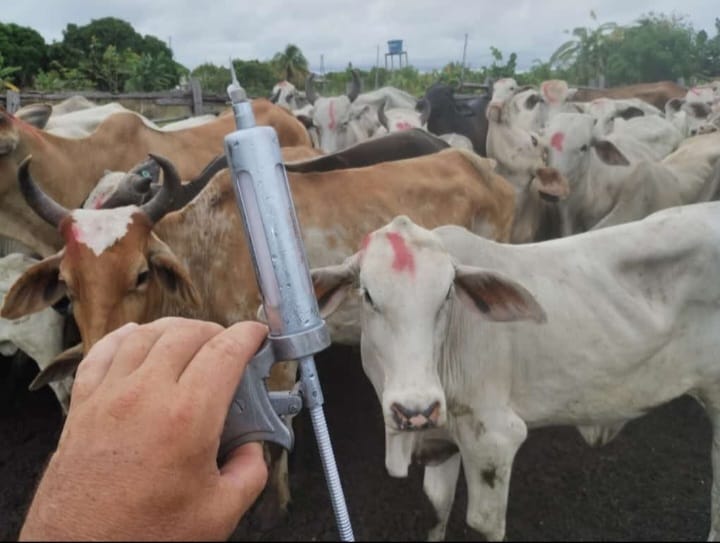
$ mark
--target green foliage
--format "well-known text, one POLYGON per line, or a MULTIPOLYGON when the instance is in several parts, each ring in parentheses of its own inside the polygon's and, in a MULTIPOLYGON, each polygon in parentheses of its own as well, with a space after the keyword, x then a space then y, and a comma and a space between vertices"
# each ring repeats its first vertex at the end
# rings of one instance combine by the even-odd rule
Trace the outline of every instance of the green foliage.
POLYGON ((173 87, 176 81, 176 68, 175 64, 166 54, 162 53, 154 56, 148 53, 144 53, 138 57, 132 65, 130 74, 124 86, 124 90, 128 92, 149 91, 157 91, 169 89, 173 87))
POLYGON ((53 43, 48 49, 48 56, 52 62, 66 70, 76 69, 99 90, 115 92, 130 91, 151 91, 169 89, 177 85, 181 73, 186 70, 172 60, 172 52, 163 41, 153 36, 143 36, 136 32, 128 22, 112 17, 93 20, 85 26, 67 24, 62 43, 53 43))
POLYGON ((229 68, 215 65, 211 63, 205 63, 191 71, 190 76, 199 80, 201 87, 204 92, 215 94, 225 94, 227 87, 231 81, 231 74, 229 68))
POLYGON ((47 92, 52 91, 67 91, 94 90, 95 86, 93 82, 86 78, 80 70, 76 68, 64 68, 55 62, 51 64, 47 72, 42 70, 35 76, 34 83, 34 89, 47 92))
MULTIPOLYGON (((613 22, 601 23, 594 28, 584 27, 577 27, 570 31, 565 32, 572 34, 572 39, 562 44, 550 57, 549 64, 560 69, 569 68, 576 81, 583 84, 588 84, 606 76, 608 59, 612 47, 623 40, 623 29, 613 22)), ((597 20, 595 13, 591 10, 590 15, 593 21, 597 20)))
MULTIPOLYGON (((277 82, 277 76, 272 64, 268 62, 262 62, 258 60, 250 60, 250 61, 234 59, 233 62, 234 69, 240 83, 250 96, 257 96, 265 97, 269 96, 273 87, 277 82)), ((225 88, 230 82, 230 78, 225 82, 225 88)))
POLYGON ((676 16, 669 17, 651 14, 640 19, 635 25, 625 29, 623 39, 614 46, 608 60, 608 83, 612 85, 618 84, 666 80, 676 80, 681 77, 689 78, 698 72, 700 62, 696 54, 693 54, 695 37, 692 27, 676 16))
POLYGON ((12 23, 6 24, 0 22, 0 54, 5 59, 5 63, 10 66, 16 66, 18 70, 14 70, 10 79, 19 86, 27 86, 31 84, 33 76, 46 65, 46 45, 44 40, 38 32, 28 27, 23 27, 12 23))
POLYGON ((3 88, 7 86, 7 83, 11 83, 11 79, 14 74, 20 71, 20 67, 14 66, 6 66, 4 58, 2 54, 0 54, 0 84, 3 88))

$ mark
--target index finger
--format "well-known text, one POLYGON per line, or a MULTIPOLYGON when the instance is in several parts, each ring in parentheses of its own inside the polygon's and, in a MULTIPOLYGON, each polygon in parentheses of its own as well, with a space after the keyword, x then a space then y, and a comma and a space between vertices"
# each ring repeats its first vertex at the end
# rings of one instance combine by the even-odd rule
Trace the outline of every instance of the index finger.
POLYGON ((224 420, 229 406, 239 384, 246 365, 258 350, 268 333, 268 328, 264 324, 251 321, 237 323, 218 334, 205 343, 186 367, 178 380, 179 385, 189 390, 195 399, 211 409, 216 405, 224 420))

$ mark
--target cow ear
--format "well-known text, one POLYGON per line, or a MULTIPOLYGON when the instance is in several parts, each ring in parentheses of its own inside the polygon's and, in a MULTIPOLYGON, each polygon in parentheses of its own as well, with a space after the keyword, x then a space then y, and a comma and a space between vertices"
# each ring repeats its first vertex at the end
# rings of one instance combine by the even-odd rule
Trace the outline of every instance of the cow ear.
POLYGON ((695 102, 693 103, 687 104, 687 108, 692 111, 692 115, 697 118, 706 118, 712 112, 711 108, 708 104, 695 102))
POLYGON ((546 314, 532 294, 522 286, 498 273, 474 267, 458 265, 456 269, 455 282, 456 291, 463 302, 485 319, 499 322, 525 320, 532 320, 538 323, 546 322, 546 314))
POLYGON ((149 251, 148 260, 150 268, 153 274, 164 288, 187 303, 196 306, 201 305, 200 296, 190 277, 188 272, 179 260, 165 243, 160 240, 153 234, 149 244, 149 251))
POLYGON ((5 296, 0 314, 2 318, 15 319, 42 310, 55 304, 66 294, 66 288, 59 278, 59 267, 64 255, 64 250, 41 261, 27 269, 15 282, 5 296))
POLYGON ((640 117, 645 115, 645 112, 641 109, 635 106, 630 106, 621 111, 617 116, 622 118, 626 120, 636 117, 640 117))
POLYGON ((607 140, 597 140, 591 143, 600 159, 605 163, 609 165, 620 166, 628 166, 631 164, 628 160, 616 146, 611 142, 607 140))
POLYGON ((42 369, 29 386, 29 390, 35 391, 52 382, 59 381, 67 377, 74 376, 78 366, 83 358, 83 344, 81 343, 71 348, 66 350, 54 358, 49 365, 42 369))
POLYGON ((14 113, 16 117, 33 126, 40 129, 44 129, 52 112, 52 108, 51 104, 39 103, 26 106, 24 106, 14 113))
POLYGON ((320 312, 322 318, 327 318, 339 307, 346 297, 351 288, 356 282, 357 276, 359 271, 358 266, 358 254, 348 257, 341 265, 329 266, 311 270, 312 281, 320 312))

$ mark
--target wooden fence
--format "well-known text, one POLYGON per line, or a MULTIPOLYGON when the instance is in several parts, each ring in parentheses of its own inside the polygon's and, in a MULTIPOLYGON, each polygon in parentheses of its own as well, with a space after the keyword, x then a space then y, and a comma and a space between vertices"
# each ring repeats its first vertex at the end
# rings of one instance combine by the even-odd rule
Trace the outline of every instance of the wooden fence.
POLYGON ((187 89, 156 92, 122 93, 115 93, 95 91, 49 92, 30 91, 18 93, 13 91, 7 91, 4 97, 0 96, 0 102, 9 112, 13 113, 23 106, 35 103, 58 103, 70 97, 79 95, 99 104, 111 102, 119 102, 124 106, 143 115, 156 123, 169 122, 207 113, 218 113, 229 106, 229 101, 226 95, 203 93, 199 80, 191 79, 187 89))

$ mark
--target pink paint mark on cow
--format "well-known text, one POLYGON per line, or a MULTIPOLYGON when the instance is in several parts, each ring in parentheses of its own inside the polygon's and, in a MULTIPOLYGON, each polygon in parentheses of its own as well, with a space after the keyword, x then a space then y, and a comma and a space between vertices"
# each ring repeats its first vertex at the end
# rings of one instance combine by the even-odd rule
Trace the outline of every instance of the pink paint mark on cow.
POLYGON ((690 89, 690 92, 695 95, 699 95, 701 94, 699 90, 695 87, 694 87, 690 89))
POLYGON ((409 130, 413 128, 413 127, 409 122, 405 121, 400 121, 396 122, 396 129, 400 131, 405 130, 409 130))
POLYGON ((334 130, 335 128, 336 123, 334 107, 334 101, 330 101, 329 106, 329 110, 330 122, 328 126, 330 130, 334 130))
POLYGON ((562 153, 563 147, 564 137, 564 133, 560 132, 557 132, 552 135, 551 140, 551 146, 558 151, 562 153))
POLYGON ((406 270, 413 274, 415 270, 415 264, 413 255, 402 236, 395 232, 388 232, 386 235, 391 244, 394 254, 394 259, 392 267, 395 271, 402 271, 406 270))

